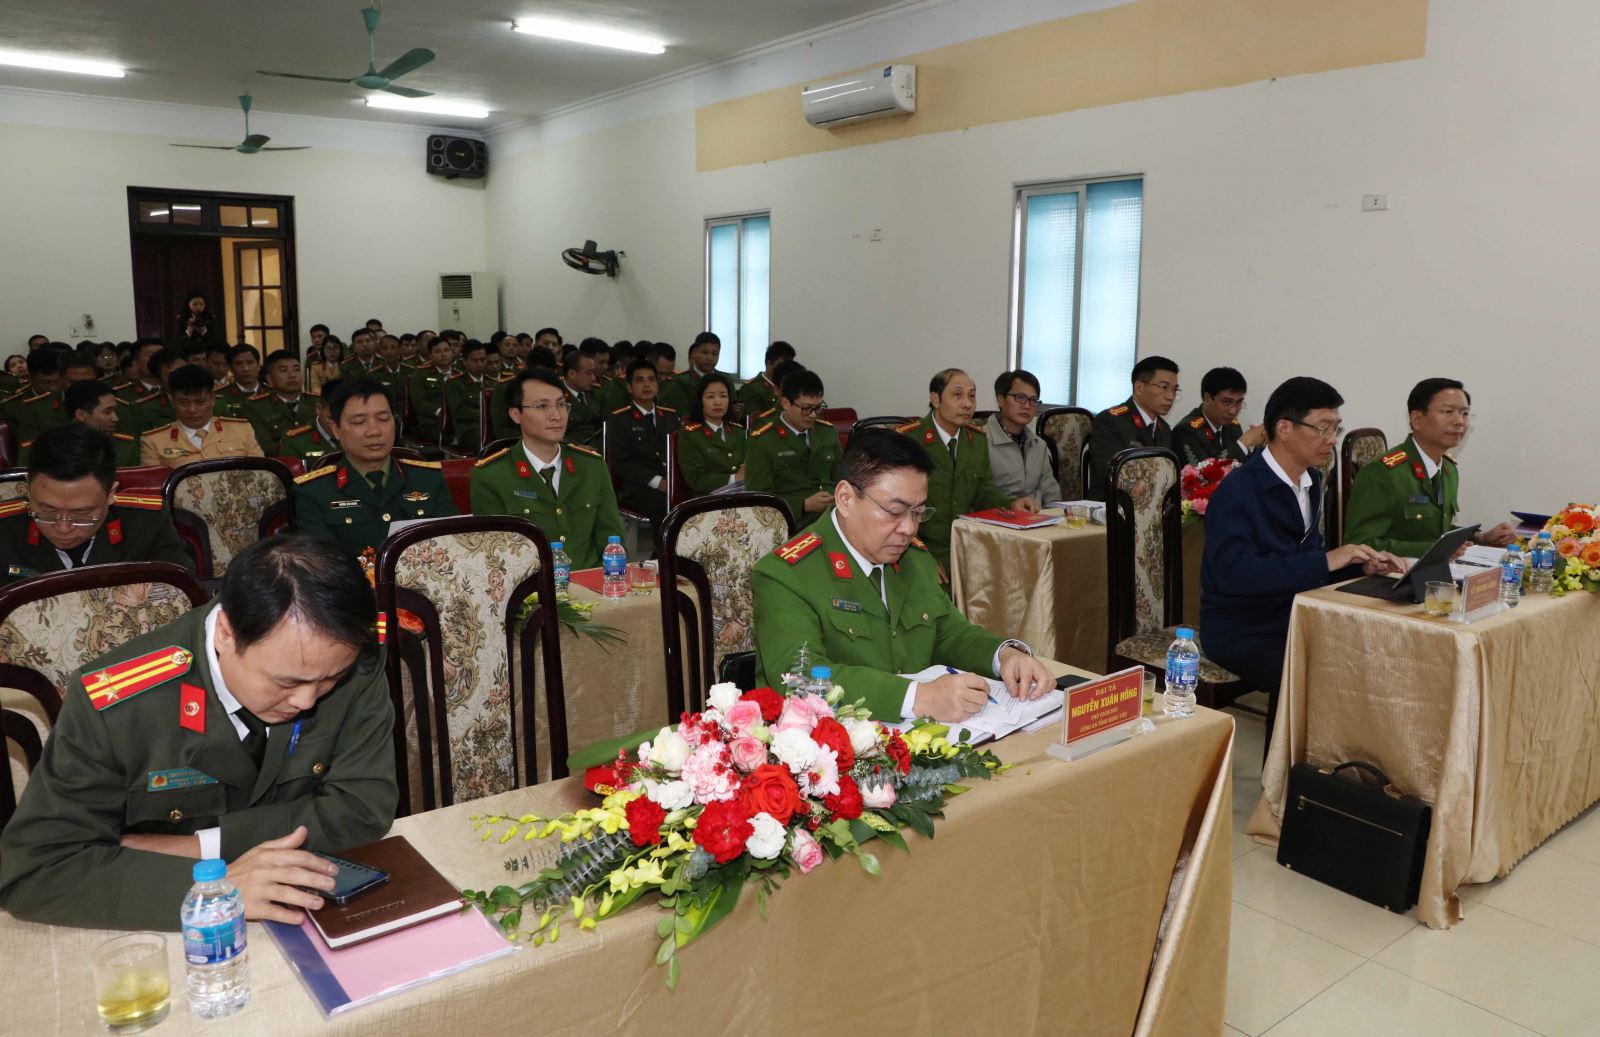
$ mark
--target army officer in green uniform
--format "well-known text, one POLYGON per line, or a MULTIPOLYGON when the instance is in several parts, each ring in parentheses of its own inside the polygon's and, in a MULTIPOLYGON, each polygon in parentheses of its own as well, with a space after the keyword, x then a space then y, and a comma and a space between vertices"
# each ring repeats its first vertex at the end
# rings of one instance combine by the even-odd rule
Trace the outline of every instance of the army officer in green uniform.
POLYGON ((521 442, 478 461, 471 476, 471 505, 474 515, 509 515, 533 520, 551 541, 562 541, 575 569, 598 568, 608 537, 624 534, 609 471, 600 455, 591 448, 563 443, 570 410, 562 384, 554 375, 535 368, 520 371, 510 386, 511 412, 521 431, 521 442))
POLYGON ((987 435, 970 427, 977 400, 975 382, 962 370, 951 368, 935 374, 929 383, 930 413, 919 421, 898 426, 895 431, 909 436, 922 446, 935 465, 929 479, 928 503, 936 510, 922 526, 922 536, 938 564, 941 578, 948 582, 951 530, 955 518, 970 511, 1009 507, 1028 512, 1038 512, 1038 505, 1030 496, 1011 497, 995 484, 988 456, 987 435))
POLYGON ((443 476, 440 463, 393 457, 396 423, 391 400, 380 384, 366 376, 340 380, 326 406, 344 455, 343 463, 324 466, 295 479, 293 506, 297 532, 334 541, 358 556, 368 548, 377 549, 388 536, 391 521, 458 515, 443 476))
POLYGON ((746 437, 743 429, 727 420, 733 393, 730 379, 718 371, 702 377, 692 407, 703 416, 701 420, 684 425, 677 438, 677 461, 685 480, 694 494, 704 495, 741 482, 745 476, 746 437))
POLYGON ((746 450, 746 489, 775 494, 786 502, 796 523, 804 523, 826 511, 832 503, 832 492, 841 451, 838 435, 831 424, 818 416, 826 407, 823 381, 813 372, 798 367, 784 378, 779 397, 780 415, 752 430, 746 450))
POLYGON ((989 686, 981 675, 1001 678, 1012 696, 1036 698, 1054 688, 1052 675, 1020 641, 1005 640, 968 622, 944 593, 932 558, 914 534, 926 513, 932 460, 917 442, 885 430, 868 430, 853 439, 844 456, 832 506, 813 525, 757 563, 752 578, 759 682, 775 686, 802 644, 807 644, 852 699, 862 697, 876 719, 890 723, 920 715, 955 723, 973 714, 988 702, 989 686), (926 683, 897 676, 921 671, 936 663, 953 671, 926 683))
POLYGON ((192 551, 178 535, 158 493, 136 494, 117 493, 114 447, 110 439, 78 422, 45 431, 34 444, 28 465, 28 498, 0 504, 0 583, 83 566, 119 562, 169 561, 193 572, 196 564, 192 551))
POLYGON ((243 893, 246 917, 295 923, 324 902, 314 891, 332 889, 335 868, 307 851, 328 852, 380 838, 391 826, 398 795, 393 754, 393 715, 376 635, 374 593, 353 559, 333 545, 301 537, 273 537, 248 547, 228 566, 218 605, 205 605, 89 664, 67 681, 63 706, 15 815, 0 837, 0 906, 24 920, 94 928, 176 930, 195 858, 227 860, 229 878, 243 893))
MULTIPOLYGON (((1457 526, 1459 478, 1456 461, 1446 452, 1460 445, 1469 427, 1471 398, 1460 381, 1432 377, 1416 384, 1407 400, 1411 433, 1401 446, 1360 469, 1351 488, 1344 533, 1345 543, 1362 544, 1403 557, 1419 557, 1444 533, 1457 526)), ((1478 543, 1503 547, 1517 538, 1514 524, 1507 521, 1478 534, 1478 543)))

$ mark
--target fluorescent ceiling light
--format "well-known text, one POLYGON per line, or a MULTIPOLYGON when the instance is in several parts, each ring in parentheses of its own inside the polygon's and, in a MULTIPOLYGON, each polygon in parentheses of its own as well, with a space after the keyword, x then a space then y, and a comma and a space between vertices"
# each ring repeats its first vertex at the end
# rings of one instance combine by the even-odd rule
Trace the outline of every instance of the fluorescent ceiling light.
POLYGON ((513 23, 512 28, 518 32, 548 38, 646 54, 658 55, 665 52, 665 46, 661 41, 611 29, 541 17, 536 17, 513 23))
POLYGON ((484 106, 469 103, 445 101, 432 98, 409 99, 380 93, 366 98, 366 105, 373 108, 478 119, 486 118, 491 111, 484 106))
POLYGON ((0 51, 0 65, 25 68, 115 78, 125 77, 125 69, 106 63, 10 51, 0 51))

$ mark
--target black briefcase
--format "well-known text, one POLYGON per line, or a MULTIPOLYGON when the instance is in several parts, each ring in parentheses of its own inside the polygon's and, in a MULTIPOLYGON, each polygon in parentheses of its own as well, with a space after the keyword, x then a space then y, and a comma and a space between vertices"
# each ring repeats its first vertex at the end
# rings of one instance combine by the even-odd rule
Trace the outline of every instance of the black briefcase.
POLYGON ((1431 807, 1419 799, 1401 794, 1377 766, 1353 760, 1325 770, 1303 762, 1291 768, 1277 857, 1277 863, 1366 901, 1402 914, 1416 903, 1431 821, 1431 807), (1348 768, 1375 779, 1376 784, 1339 777, 1348 768))

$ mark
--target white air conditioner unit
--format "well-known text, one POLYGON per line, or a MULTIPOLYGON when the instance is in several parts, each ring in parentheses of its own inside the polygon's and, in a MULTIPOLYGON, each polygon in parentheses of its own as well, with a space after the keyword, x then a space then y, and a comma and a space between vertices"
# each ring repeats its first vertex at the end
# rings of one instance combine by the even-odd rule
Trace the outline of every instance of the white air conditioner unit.
POLYGON ((499 305, 497 279, 493 274, 485 272, 468 273, 443 273, 439 275, 438 298, 441 329, 450 328, 462 331, 470 338, 487 339, 499 326, 499 305))
POLYGON ((914 113, 916 109, 916 66, 900 63, 861 73, 831 84, 803 88, 801 96, 803 113, 807 121, 814 126, 830 127, 884 117, 914 113))

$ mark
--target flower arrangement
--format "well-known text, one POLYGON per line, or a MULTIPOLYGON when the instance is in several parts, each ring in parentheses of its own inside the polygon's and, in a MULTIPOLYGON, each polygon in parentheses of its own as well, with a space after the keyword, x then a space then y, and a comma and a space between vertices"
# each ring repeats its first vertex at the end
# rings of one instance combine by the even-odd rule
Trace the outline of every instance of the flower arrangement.
POLYGON ((1544 529, 1550 533, 1557 551, 1555 578, 1552 594, 1559 596, 1571 591, 1600 592, 1600 507, 1590 504, 1569 504, 1565 509, 1548 520, 1544 529))
POLYGON ((902 827, 931 838, 947 798, 965 791, 962 779, 987 778, 1002 767, 994 754, 951 743, 946 726, 921 719, 903 733, 873 722, 863 704, 842 705, 843 689, 835 687, 825 698, 796 688, 786 695, 762 687, 745 693, 727 683, 711 687, 704 712, 684 714, 679 725, 661 728, 653 739, 586 773, 586 786, 602 798, 598 806, 557 817, 481 815, 472 818, 484 841, 560 837, 558 862, 522 886, 463 891, 465 901, 495 919, 509 938, 540 945, 558 940, 563 922, 586 932, 648 894, 668 913, 658 922, 656 963, 667 968, 666 985, 675 989, 679 974, 677 952, 730 914, 746 886, 754 886, 761 914, 781 879, 811 873, 824 859, 852 855, 866 872, 877 876, 880 862, 862 845, 875 838, 908 853, 902 827), (524 911, 535 924, 523 929, 524 911))
POLYGON ((1208 458, 1195 465, 1185 465, 1181 472, 1181 503, 1183 524, 1191 524, 1204 516, 1211 496, 1224 478, 1238 466, 1238 462, 1224 458, 1208 458))

